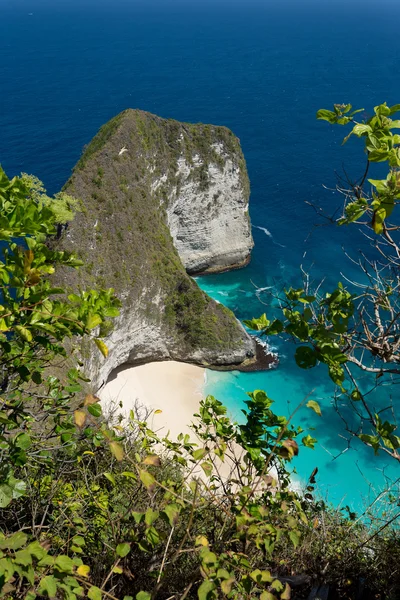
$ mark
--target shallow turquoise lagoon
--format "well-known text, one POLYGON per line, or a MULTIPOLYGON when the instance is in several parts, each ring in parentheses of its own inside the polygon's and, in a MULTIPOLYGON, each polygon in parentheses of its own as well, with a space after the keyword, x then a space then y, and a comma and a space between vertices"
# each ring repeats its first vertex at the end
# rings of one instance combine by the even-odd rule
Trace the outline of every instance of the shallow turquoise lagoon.
MULTIPOLYGON (((300 445, 299 456, 292 461, 293 479, 299 487, 304 487, 314 468, 318 466, 317 485, 318 495, 329 503, 342 508, 348 506, 359 513, 364 511, 390 485, 395 493, 398 488, 397 477, 397 466, 391 458, 383 455, 374 457, 372 450, 353 438, 350 445, 344 425, 334 406, 334 386, 328 376, 326 367, 322 365, 308 371, 301 370, 295 363, 293 356, 295 349, 291 342, 270 338, 271 347, 279 353, 280 362, 277 368, 268 371, 251 373, 207 371, 205 393, 213 395, 227 406, 231 415, 238 420, 244 418, 241 412, 247 392, 262 389, 275 401, 274 408, 279 415, 291 416, 302 402, 314 399, 320 404, 322 411, 321 417, 305 406, 301 407, 293 417, 293 424, 301 426, 305 431, 300 437, 309 433, 319 441, 313 450, 300 445)), ((261 303, 261 299, 268 304, 268 294, 274 289, 255 289, 245 271, 198 279, 200 286, 216 299, 233 308, 247 304, 248 309, 255 315, 265 311, 274 313, 274 300, 269 308, 261 303)), ((354 416, 344 401, 338 400, 338 408, 348 424, 354 423, 354 416)), ((373 401, 378 406, 383 406, 392 390, 387 388, 376 391, 373 401)), ((384 506, 380 501, 373 506, 384 506)), ((383 495, 382 502, 388 497, 383 495)))

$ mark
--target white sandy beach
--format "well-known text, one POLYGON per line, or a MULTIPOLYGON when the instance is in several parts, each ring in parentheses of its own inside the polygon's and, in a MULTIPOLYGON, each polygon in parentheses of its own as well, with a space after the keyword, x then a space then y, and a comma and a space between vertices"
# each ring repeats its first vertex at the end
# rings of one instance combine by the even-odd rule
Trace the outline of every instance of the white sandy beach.
MULTIPOLYGON (((200 400, 204 397, 203 391, 205 380, 205 369, 192 365, 175 361, 156 362, 134 367, 121 367, 114 372, 112 377, 99 393, 103 405, 117 405, 122 402, 121 413, 128 416, 131 409, 135 410, 137 404, 152 412, 148 421, 149 427, 161 435, 165 435, 170 431, 170 439, 175 440, 180 433, 189 433, 193 442, 197 438, 190 425, 193 421, 193 415, 198 412, 200 400), (153 412, 159 410, 163 411, 157 415, 153 412)), ((227 459, 223 464, 217 459, 220 474, 227 479, 232 475, 233 462, 227 459)), ((237 448, 236 458, 242 455, 242 449, 237 448)), ((195 473, 204 477, 204 473, 200 469, 195 473)), ((272 468, 269 472, 275 477, 277 472, 272 468)))
POLYGON ((181 433, 188 433, 190 424, 193 420, 193 414, 198 411, 205 379, 205 369, 200 367, 174 361, 166 361, 164 362, 154 362, 139 366, 121 368, 114 372, 113 377, 99 393, 100 398, 106 405, 111 402, 122 402, 123 406, 122 412, 127 415, 137 402, 145 407, 154 411, 161 410, 162 412, 158 414, 153 413, 149 421, 150 427, 165 434, 170 430, 170 436, 173 440, 181 433))

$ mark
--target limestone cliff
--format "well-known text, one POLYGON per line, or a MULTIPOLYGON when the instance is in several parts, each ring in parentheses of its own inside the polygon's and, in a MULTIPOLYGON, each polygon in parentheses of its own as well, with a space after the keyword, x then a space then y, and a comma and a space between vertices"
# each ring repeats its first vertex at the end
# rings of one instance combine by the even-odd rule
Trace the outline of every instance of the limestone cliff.
MULTIPOLYGON (((229 139, 230 132, 216 127, 213 133, 208 126, 195 126, 199 134, 206 137, 206 142, 209 146, 207 155, 203 156, 194 149, 194 154, 187 156, 183 155, 178 158, 176 175, 178 182, 176 186, 171 186, 166 207, 168 223, 175 246, 188 273, 215 272, 246 265, 250 257, 250 251, 253 245, 248 209, 249 185, 243 157, 237 138, 229 139), (215 135, 220 136, 220 141, 215 141, 215 135)), ((183 132, 181 138, 182 144, 187 145, 183 132)), ((160 185, 160 179, 155 185, 160 185)))
POLYGON ((122 311, 106 341, 110 351, 107 361, 89 350, 85 357, 86 366, 95 385, 104 382, 113 369, 125 363, 138 364, 151 360, 175 359, 203 365, 234 367, 255 356, 254 343, 229 310, 210 299, 187 274, 184 267, 191 273, 218 271, 246 264, 253 244, 247 210, 249 186, 245 164, 238 139, 226 128, 200 124, 194 125, 163 119, 142 111, 128 109, 104 125, 86 149, 64 189, 82 201, 84 208, 69 225, 60 242, 63 247, 78 252, 86 265, 79 273, 63 275, 69 288, 92 285, 114 288, 122 302, 122 311))

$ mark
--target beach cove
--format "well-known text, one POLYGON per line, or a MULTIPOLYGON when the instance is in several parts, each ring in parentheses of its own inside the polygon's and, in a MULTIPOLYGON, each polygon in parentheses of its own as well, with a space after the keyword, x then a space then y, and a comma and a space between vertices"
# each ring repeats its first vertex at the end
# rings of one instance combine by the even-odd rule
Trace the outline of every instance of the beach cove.
POLYGON ((150 413, 148 424, 153 430, 163 437, 169 432, 171 439, 176 439, 180 433, 193 433, 189 426, 193 420, 193 415, 198 412, 200 402, 204 395, 205 376, 206 370, 200 367, 175 361, 166 361, 149 363, 140 366, 120 368, 114 371, 108 382, 98 393, 106 407, 112 405, 125 416, 129 416, 130 409, 135 411, 140 406, 144 414, 150 413))

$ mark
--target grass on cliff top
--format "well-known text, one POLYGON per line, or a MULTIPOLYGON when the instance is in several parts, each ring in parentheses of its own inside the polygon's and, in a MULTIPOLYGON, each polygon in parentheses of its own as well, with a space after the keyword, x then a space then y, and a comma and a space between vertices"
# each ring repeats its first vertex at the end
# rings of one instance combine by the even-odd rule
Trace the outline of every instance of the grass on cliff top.
POLYGON ((107 143, 108 139, 112 136, 122 121, 124 114, 128 111, 123 111, 117 115, 101 127, 99 131, 87 146, 86 145, 80 159, 74 169, 82 169, 85 167, 88 160, 107 143))

